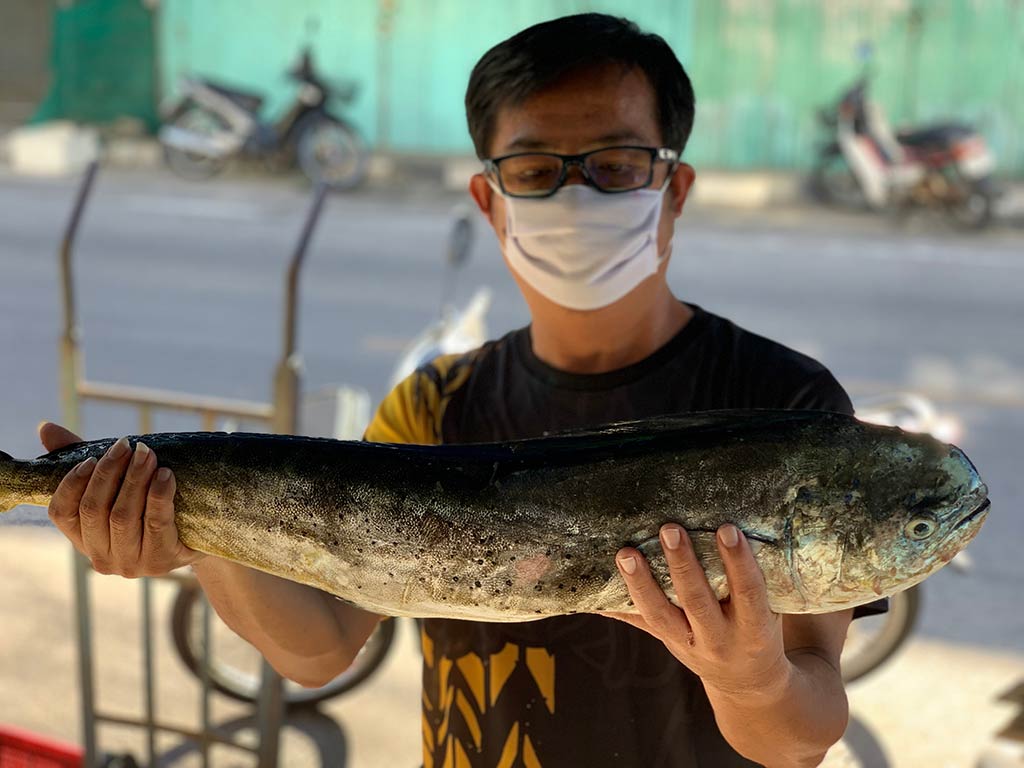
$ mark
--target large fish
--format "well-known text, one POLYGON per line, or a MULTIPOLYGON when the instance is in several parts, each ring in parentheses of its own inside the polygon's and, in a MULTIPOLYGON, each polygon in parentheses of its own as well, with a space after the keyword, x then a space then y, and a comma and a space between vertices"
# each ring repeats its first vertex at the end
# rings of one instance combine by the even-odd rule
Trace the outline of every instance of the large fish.
MULTIPOLYGON (((716 528, 731 521, 746 533, 765 577, 771 609, 781 613, 818 613, 856 606, 914 585, 945 564, 976 535, 988 511, 987 489, 963 452, 930 438, 821 411, 716 411, 612 425, 596 430, 507 443, 448 446, 409 446, 250 434, 191 433, 142 436, 177 477, 176 520, 182 540, 192 548, 320 588, 361 607, 388 615, 517 621, 577 612, 634 611, 613 560, 623 544, 640 548, 670 597, 674 594, 657 537, 660 525, 673 520, 687 529, 713 588, 724 599, 729 590, 714 541, 716 528)), ((64 474, 85 458, 103 455, 113 440, 76 444, 27 462, 0 453, 0 511, 21 503, 46 504, 64 474)))

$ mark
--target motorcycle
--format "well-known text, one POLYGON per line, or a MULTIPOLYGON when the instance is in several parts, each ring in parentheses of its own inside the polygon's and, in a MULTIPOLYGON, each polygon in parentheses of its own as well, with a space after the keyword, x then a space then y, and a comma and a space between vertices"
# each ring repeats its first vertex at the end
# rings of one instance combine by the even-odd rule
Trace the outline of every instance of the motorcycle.
POLYGON ((364 143, 354 126, 330 111, 329 102, 333 99, 344 104, 352 101, 356 91, 354 84, 330 85, 314 69, 311 52, 307 47, 286 75, 299 84, 294 104, 274 123, 263 122, 258 115, 264 102, 261 95, 229 87, 204 78, 186 77, 182 79, 179 94, 160 108, 165 121, 158 135, 168 166, 180 176, 191 179, 206 179, 222 171, 233 156, 244 156, 259 159, 274 167, 292 167, 295 163, 314 184, 325 184, 337 189, 354 189, 366 179, 369 156, 364 143))
POLYGON ((819 121, 833 137, 819 148, 810 179, 810 192, 821 202, 847 207, 889 210, 904 213, 914 207, 938 209, 946 212, 959 227, 980 230, 990 222, 999 193, 993 178, 995 159, 984 138, 970 125, 952 122, 894 132, 880 106, 868 97, 869 76, 865 74, 844 92, 835 107, 819 110, 819 121))

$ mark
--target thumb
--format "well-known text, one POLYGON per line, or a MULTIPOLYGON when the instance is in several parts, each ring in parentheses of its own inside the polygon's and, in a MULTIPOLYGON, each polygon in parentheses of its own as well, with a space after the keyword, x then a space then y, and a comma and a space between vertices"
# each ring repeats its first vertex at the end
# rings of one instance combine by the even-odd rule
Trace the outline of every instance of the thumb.
POLYGON ((80 437, 63 427, 54 423, 44 421, 38 428, 40 440, 47 451, 53 451, 74 443, 83 442, 80 437))

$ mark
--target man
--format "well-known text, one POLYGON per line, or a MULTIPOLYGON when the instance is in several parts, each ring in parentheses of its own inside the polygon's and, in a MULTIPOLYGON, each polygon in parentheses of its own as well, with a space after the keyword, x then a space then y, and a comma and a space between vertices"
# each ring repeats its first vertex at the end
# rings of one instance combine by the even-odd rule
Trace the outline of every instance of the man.
MULTIPOLYGON (((444 443, 515 439, 620 420, 727 407, 810 408, 853 412, 844 390, 819 363, 672 296, 666 281, 675 227, 696 173, 680 159, 692 124, 695 102, 688 77, 665 42, 622 19, 586 13, 534 26, 489 50, 472 72, 466 99, 469 129, 485 170, 471 180, 470 193, 495 230, 508 266, 529 306, 532 324, 466 355, 439 358, 399 385, 382 404, 366 436, 375 441, 444 443)), ((794 766, 817 764, 846 728, 847 703, 839 672, 839 656, 852 612, 815 616, 778 616, 767 608, 764 581, 741 532, 729 525, 717 532, 732 596, 717 602, 681 527, 669 523, 660 532, 680 608, 667 601, 637 549, 624 548, 615 562, 640 614, 567 616, 514 625, 430 619, 423 624, 424 765, 523 766, 794 766)), ((234 630, 254 644, 282 674, 305 685, 321 685, 346 668, 380 619, 312 589, 186 549, 173 527, 174 478, 144 445, 131 455, 122 441, 97 463, 86 462, 66 477, 51 504, 50 516, 101 573, 156 574, 190 562, 218 613, 234 630)), ((57 426, 46 425, 41 438, 50 450, 75 438, 57 426)))

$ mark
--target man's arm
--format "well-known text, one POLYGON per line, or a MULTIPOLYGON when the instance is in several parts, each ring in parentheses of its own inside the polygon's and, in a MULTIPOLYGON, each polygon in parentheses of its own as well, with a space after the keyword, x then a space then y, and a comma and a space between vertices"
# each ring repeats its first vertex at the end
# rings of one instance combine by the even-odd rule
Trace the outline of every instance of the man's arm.
POLYGON ((616 613, 611 615, 646 631, 661 640, 672 654, 701 678, 723 736, 739 754, 769 767, 816 766, 845 730, 848 716, 847 700, 839 673, 839 657, 852 611, 818 616, 782 616, 769 610, 764 578, 745 538, 735 526, 723 526, 718 533, 718 544, 729 586, 730 598, 720 603, 711 588, 684 529, 673 523, 661 528, 661 540, 679 607, 670 602, 651 574, 646 561, 637 549, 623 548, 616 560, 639 614, 616 613))
POLYGON ((828 749, 843 736, 848 720, 847 699, 839 669, 839 657, 853 610, 819 615, 787 615, 782 617, 785 654, 790 663, 782 685, 775 691, 753 691, 738 695, 705 686, 721 733, 736 751, 767 766, 817 766, 824 758, 828 749))
POLYGON ((319 687, 326 684, 349 666, 382 617, 350 606, 317 589, 284 579, 215 557, 206 557, 192 566, 210 602, 222 620, 236 633, 258 649, 279 674, 305 687, 319 687))

